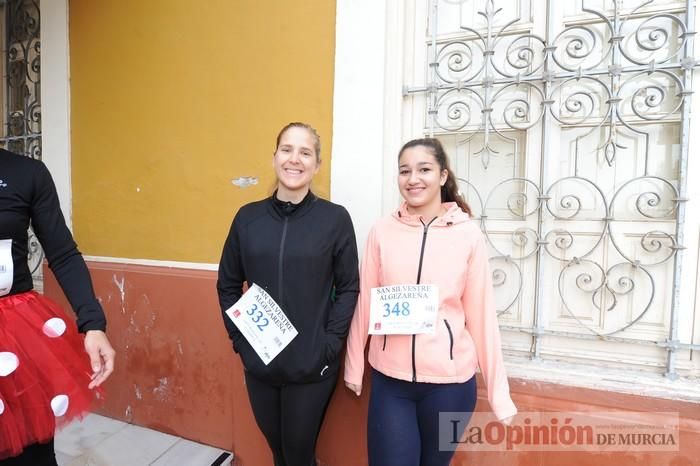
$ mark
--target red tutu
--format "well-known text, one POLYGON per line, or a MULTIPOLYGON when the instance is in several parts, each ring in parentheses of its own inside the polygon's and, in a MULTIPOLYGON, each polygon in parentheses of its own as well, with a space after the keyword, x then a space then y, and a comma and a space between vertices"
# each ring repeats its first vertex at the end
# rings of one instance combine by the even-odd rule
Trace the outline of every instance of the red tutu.
POLYGON ((83 337, 78 333, 75 323, 54 303, 33 291, 0 298, 0 459, 19 455, 26 445, 47 441, 53 437, 55 429, 86 412, 99 392, 88 390, 92 371, 84 349, 83 337))

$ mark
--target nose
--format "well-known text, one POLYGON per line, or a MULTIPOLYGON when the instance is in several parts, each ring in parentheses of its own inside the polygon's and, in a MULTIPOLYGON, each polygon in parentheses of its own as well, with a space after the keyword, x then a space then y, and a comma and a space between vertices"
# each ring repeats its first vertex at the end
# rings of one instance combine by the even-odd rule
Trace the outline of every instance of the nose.
POLYGON ((416 171, 415 170, 411 170, 408 180, 409 185, 410 184, 414 184, 418 182, 418 175, 416 171))
POLYGON ((298 151, 296 150, 292 150, 290 156, 289 161, 294 163, 298 163, 300 160, 300 155, 298 151))

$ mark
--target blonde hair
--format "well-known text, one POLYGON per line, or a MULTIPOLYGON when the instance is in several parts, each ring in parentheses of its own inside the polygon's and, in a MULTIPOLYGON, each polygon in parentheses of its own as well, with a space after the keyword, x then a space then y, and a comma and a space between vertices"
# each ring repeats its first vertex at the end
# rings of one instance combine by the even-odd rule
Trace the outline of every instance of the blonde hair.
POLYGON ((290 122, 281 129, 277 136, 276 140, 276 144, 275 151, 279 147, 281 139, 285 132, 291 128, 302 128, 308 131, 312 136, 314 140, 314 148, 317 162, 321 162, 321 144, 320 137, 317 132, 315 128, 310 125, 306 123, 300 122, 290 122))

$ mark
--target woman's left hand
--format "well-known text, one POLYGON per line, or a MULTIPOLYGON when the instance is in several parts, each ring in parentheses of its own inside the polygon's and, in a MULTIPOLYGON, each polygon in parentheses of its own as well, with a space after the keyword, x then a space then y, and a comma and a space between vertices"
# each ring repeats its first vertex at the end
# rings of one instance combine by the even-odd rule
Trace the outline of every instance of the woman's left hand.
POLYGON ((105 333, 100 330, 91 330, 86 332, 84 344, 86 352, 89 356, 91 365, 93 372, 90 383, 88 387, 92 389, 99 386, 110 376, 114 369, 115 352, 110 343, 105 333))

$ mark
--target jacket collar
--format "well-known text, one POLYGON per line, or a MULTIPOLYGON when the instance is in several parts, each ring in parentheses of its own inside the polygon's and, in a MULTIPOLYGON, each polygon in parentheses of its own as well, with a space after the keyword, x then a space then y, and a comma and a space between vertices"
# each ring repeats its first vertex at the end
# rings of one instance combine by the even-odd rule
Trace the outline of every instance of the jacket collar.
POLYGON ((317 199, 316 195, 309 191, 299 204, 292 203, 288 201, 282 201, 277 198, 277 191, 275 191, 269 199, 268 206, 273 213, 280 218, 290 217, 289 218, 303 215, 317 199))
MULTIPOLYGON (((450 226, 456 224, 465 222, 470 220, 469 215, 462 211, 455 202, 442 203, 443 213, 431 224, 434 226, 450 226)), ((409 213, 407 209, 407 203, 404 201, 397 211, 396 209, 392 215, 395 219, 402 223, 413 226, 420 226, 424 223, 429 223, 432 219, 421 219, 421 216, 409 213)))

